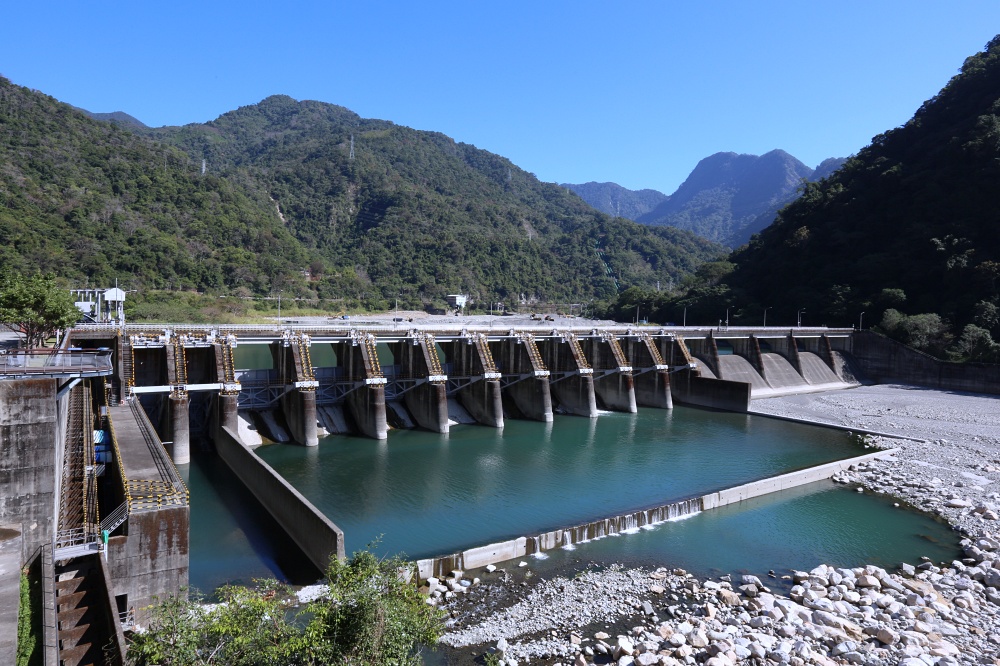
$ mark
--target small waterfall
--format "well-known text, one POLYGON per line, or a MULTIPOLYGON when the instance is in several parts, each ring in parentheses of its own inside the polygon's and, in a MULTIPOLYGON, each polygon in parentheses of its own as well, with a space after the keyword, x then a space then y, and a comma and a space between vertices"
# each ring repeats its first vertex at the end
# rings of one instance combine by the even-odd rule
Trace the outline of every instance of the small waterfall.
MULTIPOLYGON (((611 536, 635 533, 642 529, 651 529, 656 525, 694 515, 702 511, 702 499, 698 497, 686 499, 655 507, 609 517, 574 526, 555 530, 499 544, 493 544, 489 548, 498 550, 513 546, 520 540, 524 540, 523 556, 532 556, 542 560, 546 557, 545 551, 561 548, 572 550, 576 544, 611 536)), ((437 575, 444 575, 456 568, 461 569, 465 567, 467 554, 472 553, 474 549, 425 561, 437 575)), ((473 556, 469 563, 475 566, 484 566, 473 556)))

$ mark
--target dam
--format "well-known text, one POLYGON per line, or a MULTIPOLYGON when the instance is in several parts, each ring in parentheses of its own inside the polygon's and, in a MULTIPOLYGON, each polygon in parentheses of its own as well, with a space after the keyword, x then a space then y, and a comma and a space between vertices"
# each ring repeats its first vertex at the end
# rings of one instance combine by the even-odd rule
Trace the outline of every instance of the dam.
MULTIPOLYGON (((778 452, 772 457, 757 443, 738 444, 718 459, 743 461, 744 475, 686 487, 657 486, 662 478, 681 470, 692 417, 705 427, 768 433, 758 418, 744 414, 754 397, 849 387, 863 374, 885 378, 911 365, 899 350, 884 351, 885 341, 845 329, 713 329, 586 325, 476 326, 383 326, 333 322, 323 326, 80 325, 54 353, 11 352, 0 356, 0 442, 14 476, 4 496, 26 498, 4 506, 0 558, 41 573, 46 647, 79 658, 114 634, 121 649, 121 631, 141 623, 152 598, 173 593, 191 580, 194 524, 202 520, 186 485, 193 457, 217 459, 243 494, 265 509, 279 533, 264 538, 293 543, 317 572, 331 556, 344 557, 346 539, 337 517, 358 540, 373 536, 398 509, 377 502, 401 487, 392 477, 401 473, 429 485, 430 494, 400 498, 432 521, 414 528, 444 539, 399 542, 417 556, 436 555, 533 530, 543 531, 770 474, 851 455, 845 442, 819 447, 809 459, 778 452), (587 496, 588 474, 611 463, 619 486, 623 475, 649 468, 643 485, 598 498, 598 506, 574 503, 573 496, 587 496), (308 482, 351 470, 336 455, 357 456, 353 474, 331 506, 308 482), (555 495, 537 494, 531 504, 559 510, 535 518, 514 507, 519 495, 545 488, 541 480, 563 474, 563 488, 555 495), (467 497, 486 504, 487 512, 450 520, 459 528, 451 537, 436 528, 467 497), (261 437, 300 445, 252 450, 261 437), (448 485, 464 490, 431 510, 448 485), (513 522, 490 524, 496 511, 511 514, 513 522), (333 443, 332 472, 320 471, 333 443), (506 498, 489 493, 507 484, 513 492, 506 498), (776 462, 765 470, 748 463, 769 458, 776 462)), ((983 384, 982 379, 929 365, 921 371, 938 383, 983 384)), ((227 522, 221 514, 210 520, 209 532, 227 522)), ((783 430, 763 440, 784 441, 783 430)))

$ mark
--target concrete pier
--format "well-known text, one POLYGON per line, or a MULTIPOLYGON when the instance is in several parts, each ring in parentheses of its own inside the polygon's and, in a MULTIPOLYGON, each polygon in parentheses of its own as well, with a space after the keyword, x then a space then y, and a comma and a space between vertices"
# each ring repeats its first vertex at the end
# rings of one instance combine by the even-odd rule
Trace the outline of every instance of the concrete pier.
POLYGON ((606 409, 631 413, 637 412, 637 408, 631 364, 621 347, 617 337, 611 333, 597 337, 589 337, 583 346, 594 369, 594 386, 595 392, 601 403, 606 409))
POLYGON ((458 390, 457 395, 461 404, 478 423, 493 427, 502 428, 504 424, 500 377, 485 334, 477 333, 442 344, 447 360, 451 367, 451 374, 468 382, 458 390))
POLYGON ((278 370, 281 383, 289 388, 282 394, 280 401, 283 416, 294 441, 305 446, 318 446, 315 381, 308 350, 309 339, 302 335, 288 335, 283 340, 272 343, 270 347, 274 366, 278 370))
POLYGON ((390 345, 391 350, 404 378, 418 382, 403 393, 403 401, 407 409, 420 428, 443 434, 449 432, 449 426, 446 379, 433 336, 426 334, 418 334, 410 338, 390 345))
POLYGON ((174 464, 188 464, 191 460, 189 407, 187 392, 177 392, 170 395, 168 399, 168 408, 171 440, 170 451, 174 464))
POLYGON ((359 432, 366 436, 377 439, 386 439, 388 431, 386 416, 385 393, 386 380, 381 370, 377 355, 374 336, 367 334, 361 334, 349 340, 335 345, 338 361, 343 368, 346 377, 362 382, 362 385, 348 393, 345 400, 350 414, 359 432))
POLYGON ((575 335, 568 333, 560 338, 550 337, 538 342, 539 350, 546 366, 551 374, 549 379, 551 393, 561 410, 571 414, 594 418, 598 416, 597 402, 595 393, 593 371, 575 335))
POLYGON ((490 350, 503 376, 504 385, 503 392, 505 403, 510 409, 524 418, 546 422, 553 422, 553 414, 549 380, 549 371, 545 365, 533 336, 527 332, 490 342, 490 350))
POLYGON ((670 380, 669 367, 664 358, 663 353, 652 338, 647 333, 624 337, 620 342, 626 357, 633 369, 633 384, 636 404, 643 406, 667 409, 673 408, 670 380))

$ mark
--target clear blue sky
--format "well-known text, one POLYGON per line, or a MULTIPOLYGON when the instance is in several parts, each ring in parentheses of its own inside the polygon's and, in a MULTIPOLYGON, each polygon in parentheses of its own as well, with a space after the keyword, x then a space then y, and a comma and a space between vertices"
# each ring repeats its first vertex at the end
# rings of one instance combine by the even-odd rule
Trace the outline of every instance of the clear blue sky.
POLYGON ((612 181, 633 189, 648 187, 672 193, 700 159, 719 151, 760 154, 780 147, 813 167, 826 157, 850 155, 866 145, 873 135, 906 122, 923 101, 937 93, 967 58, 1000 31, 1000 2, 980 0, 947 3, 936 0, 844 0, 835 3, 666 0, 644 1, 421 2, 312 0, 283 2, 88 2, 54 0, 6 3, 0 47, 0 75, 93 112, 124 111, 153 126, 203 122, 273 94, 337 103, 362 115, 442 133, 505 156, 543 180, 557 182, 612 181))

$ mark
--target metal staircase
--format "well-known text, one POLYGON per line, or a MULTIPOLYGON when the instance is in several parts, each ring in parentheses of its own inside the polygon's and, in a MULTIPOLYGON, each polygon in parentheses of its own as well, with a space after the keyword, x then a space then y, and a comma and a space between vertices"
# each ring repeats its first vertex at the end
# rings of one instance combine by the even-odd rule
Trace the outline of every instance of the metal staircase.
POLYGON ((131 395, 132 388, 136 385, 134 367, 134 348, 132 344, 132 336, 123 337, 122 348, 122 368, 125 385, 124 396, 127 397, 131 395))
POLYGON ((188 382, 186 356, 185 348, 178 337, 174 336, 171 341, 173 350, 174 372, 175 381, 171 393, 175 397, 187 397, 187 392, 186 386, 188 382))
POLYGON ((624 373, 631 373, 632 369, 631 364, 621 347, 619 341, 613 334, 603 332, 602 337, 609 346, 616 363, 618 364, 618 371, 624 373))
POLYGON ((97 554, 55 563, 55 597, 59 662, 61 666, 76 666, 120 664, 120 658, 114 650, 106 651, 109 628, 115 625, 109 616, 107 593, 97 554))
POLYGON ((535 371, 548 371, 533 335, 529 333, 523 333, 518 336, 523 344, 535 371))
POLYGON ((95 457, 93 438, 93 415, 90 399, 90 388, 84 385, 79 385, 71 389, 68 399, 69 406, 60 488, 58 524, 55 545, 57 559, 79 552, 89 552, 97 541, 99 520, 97 506, 97 493, 95 457))
POLYGON ((659 349, 648 333, 644 332, 640 334, 640 338, 644 343, 653 361, 654 366, 665 366, 666 364, 661 354, 659 349))
POLYGON ((430 334, 424 334, 424 347, 426 351, 426 358, 430 376, 434 378, 431 383, 442 383, 446 381, 445 372, 442 366, 437 349, 437 345, 434 336, 430 334))
POLYGON ((499 374, 497 367, 488 343, 488 337, 482 333, 477 333, 474 338, 475 344, 479 353, 480 361, 487 376, 499 374))
POLYGON ((566 339, 570 345, 572 354, 577 364, 579 370, 590 370, 591 367, 585 355, 579 340, 575 334, 569 333, 566 339))

